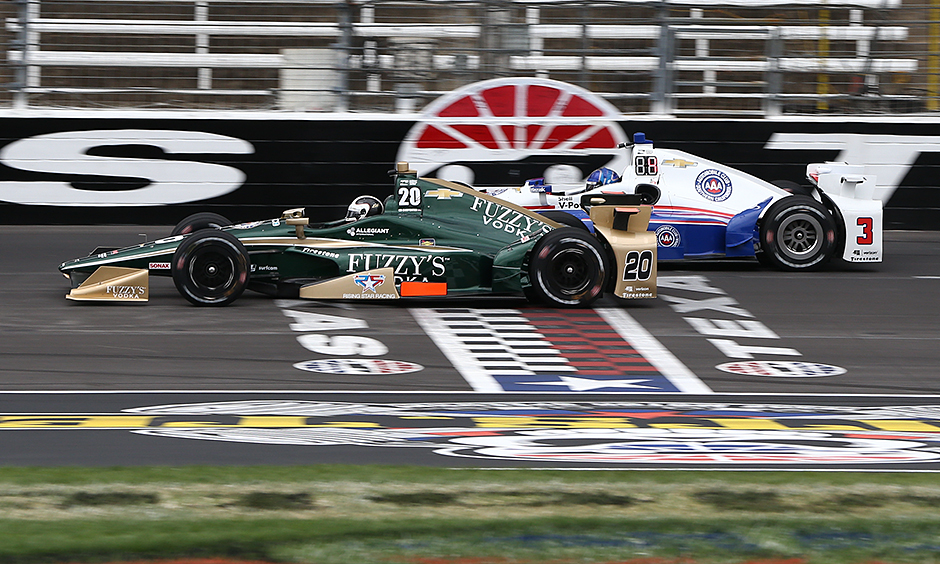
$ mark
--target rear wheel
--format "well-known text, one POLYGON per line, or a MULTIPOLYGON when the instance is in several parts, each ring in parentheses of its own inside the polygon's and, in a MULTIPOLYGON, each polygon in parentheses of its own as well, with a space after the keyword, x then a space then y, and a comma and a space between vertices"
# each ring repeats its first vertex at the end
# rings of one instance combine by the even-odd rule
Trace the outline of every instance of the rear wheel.
POLYGON ((582 230, 572 227, 563 227, 552 231, 543 236, 533 250, 529 265, 529 271, 531 286, 526 293, 528 297, 547 304, 566 307, 586 307, 602 296, 604 286, 608 273, 604 250, 594 237, 582 230))
POLYGON ((193 233, 202 229, 210 228, 215 229, 220 229, 225 226, 231 225, 231 222, 225 217, 215 213, 209 212, 201 212, 189 216, 180 221, 171 232, 171 236, 193 233))
POLYGON ((786 270, 811 270, 819 268, 829 261, 835 251, 837 239, 834 221, 826 208, 814 199, 804 196, 792 196, 779 200, 770 207, 764 217, 760 229, 762 258, 774 266, 786 270))
POLYGON ((224 306, 236 300, 243 292, 248 283, 250 263, 247 251, 241 242, 230 233, 209 228, 201 230, 184 239, 175 252, 171 266, 174 282, 181 295, 195 305, 216 306, 224 306))

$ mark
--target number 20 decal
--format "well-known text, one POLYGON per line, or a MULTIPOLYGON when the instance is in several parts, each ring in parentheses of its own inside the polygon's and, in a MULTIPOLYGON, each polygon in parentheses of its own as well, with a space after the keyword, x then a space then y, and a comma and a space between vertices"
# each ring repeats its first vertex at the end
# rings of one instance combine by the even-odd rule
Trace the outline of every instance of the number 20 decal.
POLYGON ((417 186, 399 186, 398 193, 399 198, 398 203, 399 208, 417 208, 421 206, 421 189, 417 186))
POLYGON ((623 281, 630 281, 647 280, 651 277, 654 264, 653 253, 649 250, 641 251, 629 251, 627 255, 626 260, 623 277, 623 281))
POLYGON ((862 227, 862 235, 857 237, 857 244, 862 245, 872 245, 874 240, 873 235, 873 219, 870 217, 859 217, 857 220, 857 225, 862 227))

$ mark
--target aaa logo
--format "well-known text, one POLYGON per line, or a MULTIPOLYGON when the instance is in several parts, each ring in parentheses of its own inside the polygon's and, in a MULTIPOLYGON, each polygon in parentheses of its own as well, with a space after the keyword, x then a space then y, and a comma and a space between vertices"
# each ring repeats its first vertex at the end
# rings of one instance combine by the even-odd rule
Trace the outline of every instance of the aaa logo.
POLYGON ((732 185, 730 177, 725 173, 716 169, 706 169, 697 176, 695 183, 695 188, 698 193, 705 198, 712 201, 717 202, 725 201, 730 197, 732 190, 732 185))

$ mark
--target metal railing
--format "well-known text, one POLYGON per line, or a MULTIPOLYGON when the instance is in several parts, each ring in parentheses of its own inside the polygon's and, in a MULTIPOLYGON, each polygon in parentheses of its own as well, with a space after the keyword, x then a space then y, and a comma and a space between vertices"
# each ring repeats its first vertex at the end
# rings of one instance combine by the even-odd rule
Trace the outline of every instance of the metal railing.
POLYGON ((814 113, 906 113, 938 110, 940 0, 880 0, 783 2, 726 0, 701 7, 688 0, 408 0, 93 0, 16 0, 2 4, 6 58, 0 104, 10 107, 242 109, 320 112, 412 112, 446 91, 480 80, 508 76, 536 76, 576 83, 608 99, 625 113, 769 116, 814 113))

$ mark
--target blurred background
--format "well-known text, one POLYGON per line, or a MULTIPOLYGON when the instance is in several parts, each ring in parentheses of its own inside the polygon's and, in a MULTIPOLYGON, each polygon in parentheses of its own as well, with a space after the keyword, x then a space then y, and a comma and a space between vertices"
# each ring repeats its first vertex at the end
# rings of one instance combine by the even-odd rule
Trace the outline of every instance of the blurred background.
POLYGON ((540 76, 579 85, 607 99, 625 114, 749 117, 819 114, 905 114, 938 111, 940 102, 940 0, 794 1, 727 0, 720 2, 616 0, 445 0, 398 1, 386 0, 8 0, 0 4, 3 18, 0 108, 191 109, 413 113, 444 93, 477 81, 508 76, 540 76))

